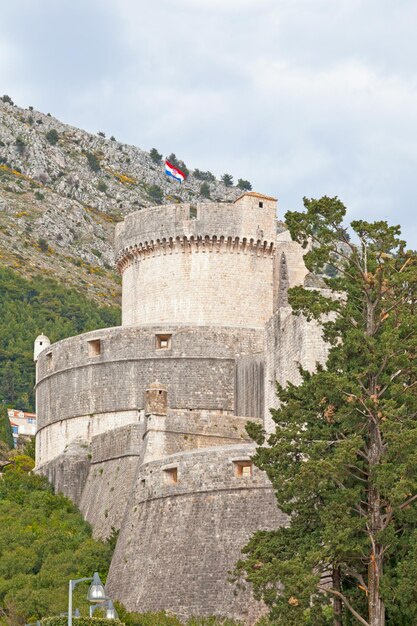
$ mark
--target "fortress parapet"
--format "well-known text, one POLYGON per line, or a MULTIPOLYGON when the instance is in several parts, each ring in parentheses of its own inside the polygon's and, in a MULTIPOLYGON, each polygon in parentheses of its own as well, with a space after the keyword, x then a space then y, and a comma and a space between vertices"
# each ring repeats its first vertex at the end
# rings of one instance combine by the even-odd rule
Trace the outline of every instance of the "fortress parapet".
POLYGON ((276 199, 258 194, 245 194, 232 204, 202 203, 194 206, 187 204, 148 208, 128 216, 116 229, 116 262, 123 279, 122 325, 169 322, 173 323, 235 325, 250 327, 262 327, 273 313, 273 261, 276 234, 276 199))

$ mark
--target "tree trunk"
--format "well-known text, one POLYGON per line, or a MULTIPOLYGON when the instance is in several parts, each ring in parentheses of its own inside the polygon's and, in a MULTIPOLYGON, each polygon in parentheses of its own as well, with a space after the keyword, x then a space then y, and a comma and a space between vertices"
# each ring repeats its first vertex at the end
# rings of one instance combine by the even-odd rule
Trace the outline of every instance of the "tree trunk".
MULTIPOLYGON (((385 626, 385 608, 380 595, 380 584, 383 571, 383 546, 375 540, 383 525, 382 514, 381 498, 378 488, 374 485, 373 469, 380 464, 383 453, 383 443, 377 413, 370 410, 368 417, 368 461, 369 465, 368 502, 368 533, 372 546, 368 570, 368 618, 370 626, 385 626)), ((367 334, 371 337, 375 332, 375 308, 368 300, 367 307, 367 334)), ((369 373, 368 380, 368 389, 370 397, 376 402, 378 386, 377 377, 369 373)))
MULTIPOLYGON (((342 617, 342 610, 343 604, 341 599, 336 596, 333 601, 333 612, 334 610, 333 626, 343 626, 342 617)), ((341 583, 340 566, 333 569, 332 575, 333 583, 333 588, 337 591, 341 592, 341 583)))

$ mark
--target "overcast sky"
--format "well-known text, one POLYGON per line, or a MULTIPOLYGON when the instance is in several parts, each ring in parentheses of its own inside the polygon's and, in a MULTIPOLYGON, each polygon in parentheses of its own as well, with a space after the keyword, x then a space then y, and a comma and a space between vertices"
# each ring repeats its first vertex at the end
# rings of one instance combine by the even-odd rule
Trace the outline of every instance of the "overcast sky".
POLYGON ((19 4, 2 2, 0 26, 0 92, 9 94, 19 106, 30 106, 91 132, 101 131, 146 150, 155 147, 165 155, 173 152, 190 167, 209 170, 218 176, 226 172, 251 181, 256 191, 278 196, 280 214, 302 207, 302 196, 338 195, 348 207, 350 219, 383 219, 401 224, 408 243, 417 248, 416 188, 417 152, 417 0, 19 0, 19 4))

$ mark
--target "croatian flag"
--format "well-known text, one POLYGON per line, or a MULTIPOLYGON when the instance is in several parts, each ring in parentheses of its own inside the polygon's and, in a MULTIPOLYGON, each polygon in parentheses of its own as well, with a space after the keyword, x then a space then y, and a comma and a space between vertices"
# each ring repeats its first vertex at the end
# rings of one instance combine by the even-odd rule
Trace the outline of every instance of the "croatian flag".
POLYGON ((165 172, 167 175, 172 177, 177 180, 181 183, 185 180, 186 177, 184 173, 180 170, 171 164, 167 161, 165 161, 165 172))

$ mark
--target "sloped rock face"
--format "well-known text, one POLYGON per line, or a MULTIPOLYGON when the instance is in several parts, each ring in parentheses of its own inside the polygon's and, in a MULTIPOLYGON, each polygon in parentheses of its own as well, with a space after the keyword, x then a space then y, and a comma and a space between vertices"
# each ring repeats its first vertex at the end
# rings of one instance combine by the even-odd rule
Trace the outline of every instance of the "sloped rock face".
MULTIPOLYGON (((118 280, 113 271, 113 241, 115 224, 130 212, 158 203, 195 202, 201 200, 200 189, 202 182, 191 174, 182 185, 165 176, 163 164, 154 164, 149 153, 132 146, 69 126, 50 116, 34 110, 20 108, 0 99, 0 263, 11 266, 25 275, 47 274, 88 290, 91 296, 100 302, 115 303, 121 294, 118 280)), ((218 201, 232 201, 242 192, 234 187, 227 187, 217 180, 209 183, 210 199, 218 201)))

